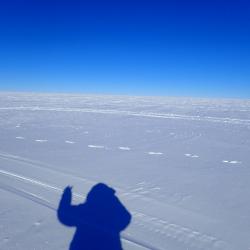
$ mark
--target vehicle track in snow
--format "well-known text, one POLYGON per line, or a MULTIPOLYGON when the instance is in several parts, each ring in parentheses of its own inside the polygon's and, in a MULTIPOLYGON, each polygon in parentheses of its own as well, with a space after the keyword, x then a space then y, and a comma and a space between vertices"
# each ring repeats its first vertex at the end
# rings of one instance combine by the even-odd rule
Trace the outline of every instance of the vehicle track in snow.
MULTIPOLYGON (((182 243, 188 247, 192 247, 192 249, 229 249, 223 241, 218 241, 215 237, 200 233, 201 232, 193 231, 186 227, 184 227, 147 215, 146 214, 132 211, 133 216, 137 218, 143 218, 143 220, 135 223, 143 228, 148 227, 151 233, 165 234, 167 243, 168 238, 173 239, 180 243, 182 243), (162 227, 169 230, 163 231, 156 228, 162 227)), ((27 199, 38 204, 53 210, 53 211, 57 211, 57 206, 48 200, 43 197, 23 189, 14 187, 7 184, 0 184, 0 188, 10 192, 27 199)), ((19 175, 6 171, 0 169, 0 174, 23 181, 28 182, 43 187, 48 188, 54 191, 58 191, 62 192, 63 190, 57 187, 43 182, 19 175)), ((158 250, 166 250, 166 248, 156 247, 140 240, 138 240, 126 234, 122 234, 122 239, 130 242, 139 246, 147 249, 158 250)), ((74 193, 74 198, 84 198, 84 196, 76 193, 74 193)))
MULTIPOLYGON (((29 200, 49 209, 50 209, 56 212, 57 210, 57 206, 41 196, 39 196, 33 193, 23 189, 14 187, 9 185, 0 183, 0 189, 10 192, 21 197, 29 200)), ((60 191, 62 192, 63 190, 57 187, 32 179, 22 176, 11 173, 6 171, 0 170, 0 174, 2 175, 11 176, 17 178, 17 179, 27 181, 40 186, 49 188, 52 190, 56 191, 60 191)), ((124 234, 120 237, 124 240, 127 241, 144 248, 146 249, 159 250, 163 250, 162 248, 158 248, 151 245, 145 242, 135 239, 128 235, 124 234)), ((84 196, 75 193, 73 194, 75 197, 79 197, 84 198, 84 196)))
MULTIPOLYGON (((171 221, 167 221, 147 214, 141 211, 131 210, 134 219, 132 224, 136 227, 149 232, 157 238, 165 239, 166 242, 171 241, 175 241, 190 249, 202 249, 213 250, 211 249, 221 250, 230 249, 226 243, 213 236, 192 229, 188 227, 179 225, 171 221)), ((17 180, 19 182, 23 182, 43 188, 61 194, 63 189, 57 186, 32 178, 2 169, 0 169, 0 175, 17 180)), ((0 184, 1 188, 38 203, 56 211, 57 205, 50 202, 44 198, 26 190, 20 189, 6 185, 0 184)), ((49 166, 39 162, 25 158, 1 152, 0 155, 0 159, 27 164, 38 168, 48 170, 55 173, 59 173, 65 175, 69 175, 66 173, 62 173, 58 170, 50 169, 49 166)), ((158 248, 150 245, 150 244, 142 242, 125 235, 124 239, 148 249, 160 250, 162 249, 166 250, 168 248, 158 248)), ((119 190, 121 194, 120 195, 135 197, 135 194, 122 190, 119 190)), ((84 196, 74 192, 73 197, 82 202, 84 196)), ((78 177, 82 181, 86 181, 91 184, 95 184, 97 182, 78 177)), ((144 198, 144 195, 136 195, 136 198, 144 198)), ((70 175, 75 178, 77 176, 70 175)))
POLYGON ((171 113, 161 113, 147 112, 143 111, 139 112, 127 110, 107 109, 99 109, 77 108, 70 108, 60 107, 56 108, 52 107, 43 107, 35 106, 37 107, 27 106, 18 106, 16 107, 1 107, 0 110, 4 110, 27 111, 43 111, 66 112, 77 112, 88 113, 109 114, 126 116, 130 116, 145 117, 151 118, 174 119, 188 120, 197 121, 204 121, 224 123, 235 124, 245 125, 249 126, 250 124, 250 120, 248 119, 244 119, 225 117, 202 116, 198 115, 186 115, 171 113))

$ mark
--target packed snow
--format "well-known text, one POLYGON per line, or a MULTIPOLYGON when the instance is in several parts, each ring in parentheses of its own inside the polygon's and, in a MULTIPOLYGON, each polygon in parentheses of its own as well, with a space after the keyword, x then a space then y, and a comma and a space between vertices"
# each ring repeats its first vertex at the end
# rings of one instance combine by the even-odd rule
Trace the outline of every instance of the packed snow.
POLYGON ((166 250, 250 250, 250 244, 250 107, 250 100, 181 98, 165 97, 147 97, 63 94, 14 93, 1 92, 0 97, 0 227, 0 249, 50 250, 69 249, 76 228, 63 225, 58 219, 58 208, 64 189, 68 186, 73 186, 73 205, 84 203, 89 191, 98 183, 104 183, 113 189, 117 198, 131 215, 131 220, 120 236, 124 250, 141 250, 145 249, 166 250))

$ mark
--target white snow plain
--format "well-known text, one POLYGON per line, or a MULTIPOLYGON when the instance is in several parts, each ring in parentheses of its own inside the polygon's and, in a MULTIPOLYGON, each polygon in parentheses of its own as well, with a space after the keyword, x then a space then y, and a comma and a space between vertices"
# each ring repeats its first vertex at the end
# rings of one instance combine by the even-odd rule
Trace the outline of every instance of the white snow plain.
POLYGON ((121 235, 123 248, 127 250, 147 249, 162 250, 250 250, 250 100, 179 98, 55 94, 12 93, 2 92, 0 98, 0 249, 9 250, 13 249, 42 250, 68 249, 75 229, 63 226, 58 220, 56 213, 63 189, 69 185, 73 186, 75 204, 82 203, 92 186, 99 182, 105 183, 115 189, 118 197, 133 217, 131 223, 121 235))

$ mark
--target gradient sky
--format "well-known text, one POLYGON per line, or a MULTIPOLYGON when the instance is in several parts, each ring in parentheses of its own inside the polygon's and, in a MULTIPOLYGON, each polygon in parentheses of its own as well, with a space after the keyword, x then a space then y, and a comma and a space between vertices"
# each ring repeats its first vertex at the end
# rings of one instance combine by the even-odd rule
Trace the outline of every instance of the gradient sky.
POLYGON ((133 0, 99 1, 91 0, 87 1, 21 0, 1 1, 0 8, 0 90, 58 92, 108 93, 115 94, 184 96, 217 97, 229 97, 250 98, 250 0, 224 1, 217 0, 181 1, 133 0))

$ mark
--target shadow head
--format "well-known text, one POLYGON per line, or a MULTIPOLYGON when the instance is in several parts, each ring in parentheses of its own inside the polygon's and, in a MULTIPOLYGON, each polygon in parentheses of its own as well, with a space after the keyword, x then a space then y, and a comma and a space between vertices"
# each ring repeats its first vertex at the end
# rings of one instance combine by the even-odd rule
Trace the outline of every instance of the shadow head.
POLYGON ((101 203, 110 199, 114 198, 115 190, 110 187, 107 185, 103 183, 99 183, 92 187, 92 188, 89 192, 87 196, 87 202, 90 203, 101 203))

